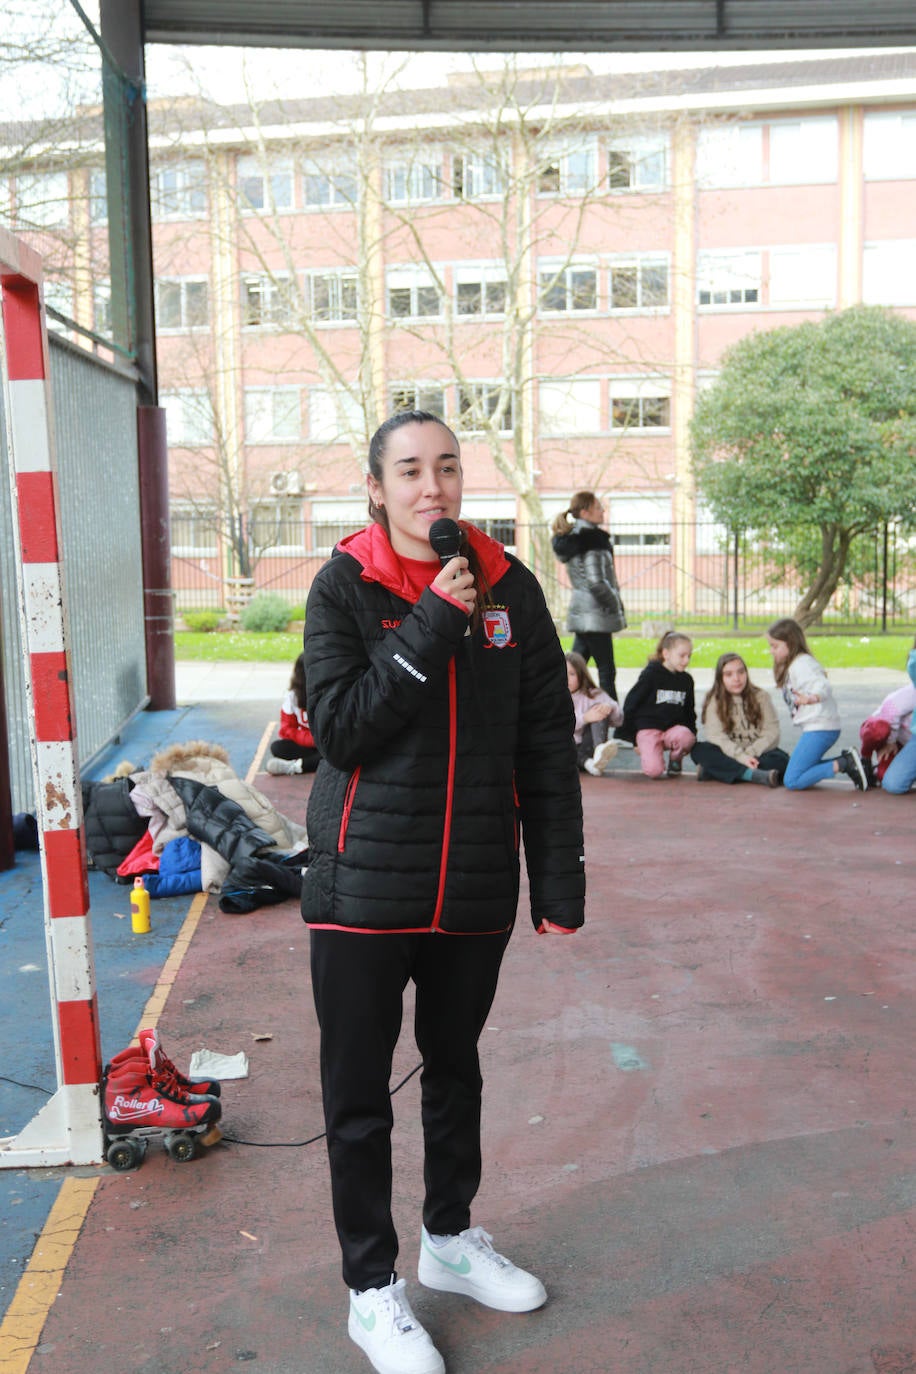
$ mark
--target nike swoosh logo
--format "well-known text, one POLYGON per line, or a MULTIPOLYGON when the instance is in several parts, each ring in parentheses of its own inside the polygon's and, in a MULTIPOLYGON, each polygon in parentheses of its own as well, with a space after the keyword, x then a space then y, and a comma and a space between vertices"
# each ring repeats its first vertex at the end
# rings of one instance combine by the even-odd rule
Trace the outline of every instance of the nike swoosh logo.
POLYGON ((435 1252, 434 1248, 426 1246, 427 1252, 435 1258, 438 1263, 457 1275, 467 1275, 471 1270, 471 1263, 465 1254, 458 1263, 451 1262, 435 1252))
POLYGON ((366 1332, 371 1332, 376 1324, 376 1315, 373 1311, 368 1317, 365 1317, 354 1304, 354 1310, 360 1324, 366 1332))

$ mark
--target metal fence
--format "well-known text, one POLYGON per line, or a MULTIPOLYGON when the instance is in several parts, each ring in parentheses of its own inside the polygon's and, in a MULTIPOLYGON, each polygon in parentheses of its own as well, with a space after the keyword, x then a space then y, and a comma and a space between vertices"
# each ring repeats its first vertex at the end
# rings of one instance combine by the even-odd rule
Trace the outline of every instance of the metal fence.
MULTIPOLYGON (((56 445, 63 570, 67 597, 79 761, 83 765, 105 745, 146 697, 146 666, 140 545, 135 386, 111 367, 53 336, 50 340, 50 363, 56 445)), ((6 707, 10 752, 10 779, 14 810, 35 811, 22 643, 13 550, 11 501, 8 481, 0 503, 0 606, 6 707)), ((0 467, 6 472, 6 450, 0 423, 0 467)))
MULTIPOLYGON (((805 588, 797 576, 781 572, 772 552, 742 536, 727 536, 720 526, 694 522, 647 534, 644 527, 615 526, 615 561, 630 628, 638 630, 644 620, 704 624, 738 630, 793 613, 805 588)), ((199 556, 172 550, 172 576, 178 613, 201 609, 221 610, 233 619, 246 601, 259 592, 278 592, 300 616, 313 577, 330 554, 326 526, 303 522, 282 549, 265 552, 253 565, 251 579, 228 577, 218 550, 202 551, 199 556)), ((916 622, 916 547, 897 527, 883 527, 859 540, 855 559, 822 618, 825 627, 866 626, 878 629, 904 628, 916 622)), ((550 553, 549 528, 515 526, 515 537, 540 581, 557 622, 563 624, 570 588, 565 572, 550 553)))

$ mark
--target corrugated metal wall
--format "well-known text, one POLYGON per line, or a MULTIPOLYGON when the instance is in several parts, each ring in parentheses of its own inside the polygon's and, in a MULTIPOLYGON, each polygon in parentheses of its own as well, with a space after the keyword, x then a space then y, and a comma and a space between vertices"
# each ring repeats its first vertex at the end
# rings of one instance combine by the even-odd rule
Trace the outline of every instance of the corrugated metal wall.
MULTIPOLYGON (((79 760, 84 763, 98 752, 146 698, 146 680, 137 455, 135 384, 108 365, 51 336, 50 355, 66 596, 69 620, 79 760)), ((24 654, 21 644, 5 434, 0 425, 0 461, 4 477, 0 503, 0 613, 14 811, 35 811, 26 707, 24 654)))

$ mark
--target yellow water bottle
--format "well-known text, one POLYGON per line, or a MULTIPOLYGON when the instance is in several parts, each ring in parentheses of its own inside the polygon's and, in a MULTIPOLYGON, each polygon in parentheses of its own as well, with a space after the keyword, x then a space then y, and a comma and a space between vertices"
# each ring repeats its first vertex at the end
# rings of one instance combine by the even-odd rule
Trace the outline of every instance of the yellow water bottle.
POLYGON ((143 876, 137 876, 134 880, 134 885, 130 897, 132 932, 137 933, 147 933, 151 931, 150 912, 150 896, 145 887, 143 876))

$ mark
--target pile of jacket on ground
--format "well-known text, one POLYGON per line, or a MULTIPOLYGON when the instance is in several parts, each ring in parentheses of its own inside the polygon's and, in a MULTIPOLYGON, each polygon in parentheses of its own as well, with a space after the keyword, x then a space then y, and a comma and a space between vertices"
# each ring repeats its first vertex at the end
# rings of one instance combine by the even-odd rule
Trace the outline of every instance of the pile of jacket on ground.
POLYGON ((117 881, 130 882, 141 874, 151 898, 203 891, 218 892, 221 911, 243 913, 300 895, 302 871, 308 860, 305 829, 279 813, 262 793, 238 777, 229 765, 227 752, 219 745, 201 740, 173 745, 155 756, 146 770, 132 771, 105 781, 82 784, 87 849, 90 865, 106 872, 117 881))

